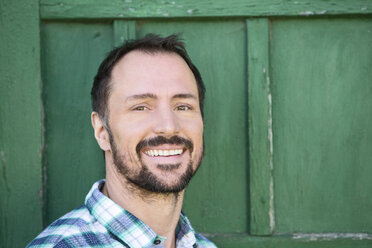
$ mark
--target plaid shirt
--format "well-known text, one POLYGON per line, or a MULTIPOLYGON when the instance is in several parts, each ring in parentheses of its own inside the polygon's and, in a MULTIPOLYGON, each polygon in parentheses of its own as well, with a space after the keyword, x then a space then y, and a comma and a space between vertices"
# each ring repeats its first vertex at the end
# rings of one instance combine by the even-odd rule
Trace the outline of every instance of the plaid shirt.
MULTIPOLYGON (((68 213, 54 222, 33 240, 27 247, 40 247, 44 248, 49 247, 128 247, 132 248, 155 247, 163 247, 166 238, 158 235, 146 224, 130 213, 122 208, 107 197, 99 190, 103 185, 105 181, 101 180, 93 185, 86 197, 84 205, 68 213)), ((176 247, 211 248, 216 247, 213 243, 200 234, 194 231, 185 215, 181 213, 178 225, 176 231, 176 247)))

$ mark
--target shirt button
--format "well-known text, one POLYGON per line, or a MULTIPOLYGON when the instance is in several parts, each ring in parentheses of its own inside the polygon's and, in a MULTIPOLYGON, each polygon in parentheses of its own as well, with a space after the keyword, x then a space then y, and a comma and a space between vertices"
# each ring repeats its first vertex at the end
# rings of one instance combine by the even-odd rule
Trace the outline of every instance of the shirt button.
POLYGON ((161 240, 156 240, 153 242, 155 245, 159 245, 161 242, 161 240))

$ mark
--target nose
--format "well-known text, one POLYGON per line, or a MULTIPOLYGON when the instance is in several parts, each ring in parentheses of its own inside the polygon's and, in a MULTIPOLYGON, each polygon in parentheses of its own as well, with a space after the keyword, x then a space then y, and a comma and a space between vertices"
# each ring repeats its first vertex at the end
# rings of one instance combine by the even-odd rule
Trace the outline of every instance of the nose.
POLYGON ((180 129, 179 121, 177 116, 175 112, 171 109, 165 108, 166 109, 161 109, 155 112, 154 115, 154 127, 153 129, 154 133, 168 137, 179 133, 180 129))

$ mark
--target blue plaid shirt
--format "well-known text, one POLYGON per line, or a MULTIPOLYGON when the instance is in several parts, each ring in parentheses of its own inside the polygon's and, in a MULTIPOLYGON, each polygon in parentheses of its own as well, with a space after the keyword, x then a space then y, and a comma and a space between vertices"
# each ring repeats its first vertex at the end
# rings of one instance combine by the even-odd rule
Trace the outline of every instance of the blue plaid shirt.
MULTIPOLYGON (((93 185, 86 197, 84 205, 68 213, 54 222, 33 240, 27 247, 40 247, 44 248, 51 247, 129 247, 133 248, 154 247, 163 247, 166 238, 158 235, 147 225, 136 217, 115 203, 103 194, 100 191, 105 181, 101 180, 93 185)), ((194 231, 185 215, 181 213, 178 225, 176 231, 176 247, 211 248, 216 247, 213 243, 200 234, 194 231)))

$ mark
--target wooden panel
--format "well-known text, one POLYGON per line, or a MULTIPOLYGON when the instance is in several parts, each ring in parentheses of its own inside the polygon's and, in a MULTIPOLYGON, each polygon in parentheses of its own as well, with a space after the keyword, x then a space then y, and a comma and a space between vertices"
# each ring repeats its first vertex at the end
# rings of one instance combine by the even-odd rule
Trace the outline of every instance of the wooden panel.
POLYGON ((244 235, 233 235, 223 235, 212 237, 208 237, 220 248, 240 248, 244 247, 255 248, 322 248, 348 248, 352 247, 365 248, 372 246, 372 235, 348 235, 350 236, 336 234, 318 235, 295 236, 289 235, 283 235, 271 237, 255 237, 244 235))
POLYGON ((243 232, 247 231, 248 218, 247 162, 247 99, 245 60, 245 26, 243 21, 225 21, 204 22, 200 21, 190 22, 138 22, 139 30, 137 36, 141 37, 150 32, 166 35, 173 33, 182 33, 191 57, 200 70, 207 88, 205 108, 205 157, 200 169, 187 190, 184 208, 194 226, 198 231, 209 232, 243 232))
POLYGON ((274 147, 276 232, 372 232, 372 182, 371 178, 372 172, 371 162, 372 158, 372 69, 372 19, 362 18, 344 19, 312 19, 278 20, 272 22, 272 62, 274 147))
POLYGON ((114 46, 117 47, 123 44, 125 40, 135 39, 136 37, 136 23, 135 21, 125 20, 115 20, 113 23, 113 33, 114 37, 113 38, 114 42, 114 46))
POLYGON ((129 0, 125 1, 121 0, 102 1, 98 0, 41 0, 41 16, 43 19, 90 18, 143 18, 154 17, 158 18, 181 17, 203 17, 238 16, 280 16, 284 15, 288 16, 313 15, 361 14, 372 13, 372 2, 369 0, 291 0, 286 1, 276 0, 256 1, 258 0, 232 0, 228 1, 220 0, 192 0, 181 0, 169 1, 157 0, 144 2, 140 0, 129 0))
POLYGON ((250 192, 250 233, 253 235, 268 235, 272 233, 274 226, 273 185, 273 177, 272 173, 273 167, 272 117, 272 104, 270 84, 269 51, 269 23, 268 19, 247 19, 247 26, 248 62, 248 93, 249 121, 248 125, 249 135, 250 192))
POLYGON ((42 138, 42 115, 40 93, 41 95, 40 57, 38 9, 38 1, 28 1, 27 4, 17 1, 6 1, 0 0, 0 109, 0 243, 0 247, 23 247, 42 229, 42 164, 41 160, 42 138))
POLYGON ((100 63, 112 46, 112 29, 110 24, 85 23, 44 23, 42 27, 42 42, 43 46, 42 59, 44 84, 43 95, 45 110, 46 145, 45 156, 47 182, 47 208, 46 225, 68 211, 82 204, 86 194, 95 180, 103 178, 105 165, 102 153, 95 141, 90 121, 91 106, 90 93, 94 76, 100 63))

